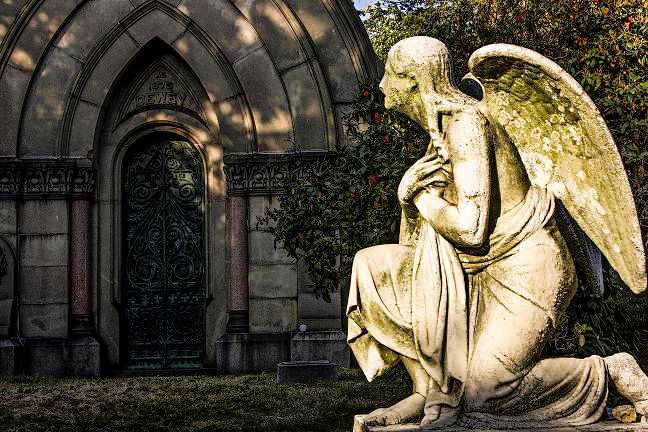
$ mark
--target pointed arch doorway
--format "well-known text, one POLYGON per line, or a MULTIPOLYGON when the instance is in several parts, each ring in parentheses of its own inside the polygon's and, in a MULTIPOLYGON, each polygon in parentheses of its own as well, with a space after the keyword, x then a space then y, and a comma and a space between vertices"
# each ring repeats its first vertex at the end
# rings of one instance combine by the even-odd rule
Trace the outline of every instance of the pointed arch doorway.
POLYGON ((176 369, 199 368, 203 366, 205 339, 205 306, 206 302, 205 275, 205 188, 202 157, 192 144, 175 135, 151 134, 144 137, 134 144, 124 157, 122 197, 123 213, 122 247, 123 253, 123 281, 125 304, 124 312, 125 366, 129 369, 176 369))

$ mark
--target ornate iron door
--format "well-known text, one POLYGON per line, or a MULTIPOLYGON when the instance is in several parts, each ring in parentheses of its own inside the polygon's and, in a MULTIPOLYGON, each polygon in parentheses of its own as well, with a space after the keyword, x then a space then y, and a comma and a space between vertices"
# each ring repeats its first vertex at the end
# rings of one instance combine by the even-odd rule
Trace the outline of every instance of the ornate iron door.
POLYGON ((137 148, 125 162, 124 190, 125 230, 124 266, 126 295, 125 315, 127 346, 127 367, 133 369, 202 368, 204 336, 205 285, 204 228, 204 186, 201 156, 188 142, 157 140, 137 148))

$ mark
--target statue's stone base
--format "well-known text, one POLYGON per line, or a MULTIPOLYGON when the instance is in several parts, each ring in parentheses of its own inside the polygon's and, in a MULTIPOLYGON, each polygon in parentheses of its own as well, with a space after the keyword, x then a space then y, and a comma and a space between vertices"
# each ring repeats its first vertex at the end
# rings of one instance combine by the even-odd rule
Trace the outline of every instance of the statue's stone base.
MULTIPOLYGON (((625 424, 615 420, 609 420, 586 426, 572 427, 564 427, 548 429, 515 429, 520 432, 525 430, 537 432, 543 430, 549 430, 553 432, 592 432, 615 431, 622 431, 626 432, 633 431, 648 431, 648 423, 635 423, 625 424)), ((356 415, 354 421, 353 432, 417 432, 433 430, 434 429, 423 429, 417 424, 408 424, 380 427, 369 427, 364 424, 364 415, 356 415)), ((476 429, 468 429, 460 427, 448 427, 441 429, 437 429, 446 432, 459 432, 472 431, 476 429)), ((497 429, 488 429, 488 431, 500 431, 497 429)))

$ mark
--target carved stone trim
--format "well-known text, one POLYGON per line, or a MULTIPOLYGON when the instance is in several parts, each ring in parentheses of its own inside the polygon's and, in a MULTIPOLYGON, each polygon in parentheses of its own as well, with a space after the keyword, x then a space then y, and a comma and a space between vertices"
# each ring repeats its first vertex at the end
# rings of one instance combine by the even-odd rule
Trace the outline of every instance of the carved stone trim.
POLYGON ((283 192, 285 181, 289 178, 301 178, 306 168, 325 159, 331 152, 321 151, 301 152, 278 154, 261 153, 243 154, 229 154, 224 157, 224 169, 227 181, 227 195, 249 195, 275 193, 283 192))
POLYGON ((90 166, 85 166, 74 160, 0 160, 0 199, 35 198, 62 198, 73 196, 93 198, 95 190, 95 169, 90 166))

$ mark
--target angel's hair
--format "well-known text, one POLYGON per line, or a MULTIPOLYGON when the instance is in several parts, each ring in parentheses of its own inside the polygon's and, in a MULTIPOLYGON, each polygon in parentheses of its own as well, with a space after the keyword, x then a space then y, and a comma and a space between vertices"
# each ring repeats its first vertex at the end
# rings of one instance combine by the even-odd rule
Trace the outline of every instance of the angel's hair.
POLYGON ((388 56, 388 61, 392 70, 396 73, 404 74, 413 78, 422 88, 429 87, 427 91, 432 91, 449 99, 464 99, 464 95, 455 87, 453 78, 451 57, 445 43, 433 38, 422 36, 417 36, 401 40, 390 49, 388 56))

